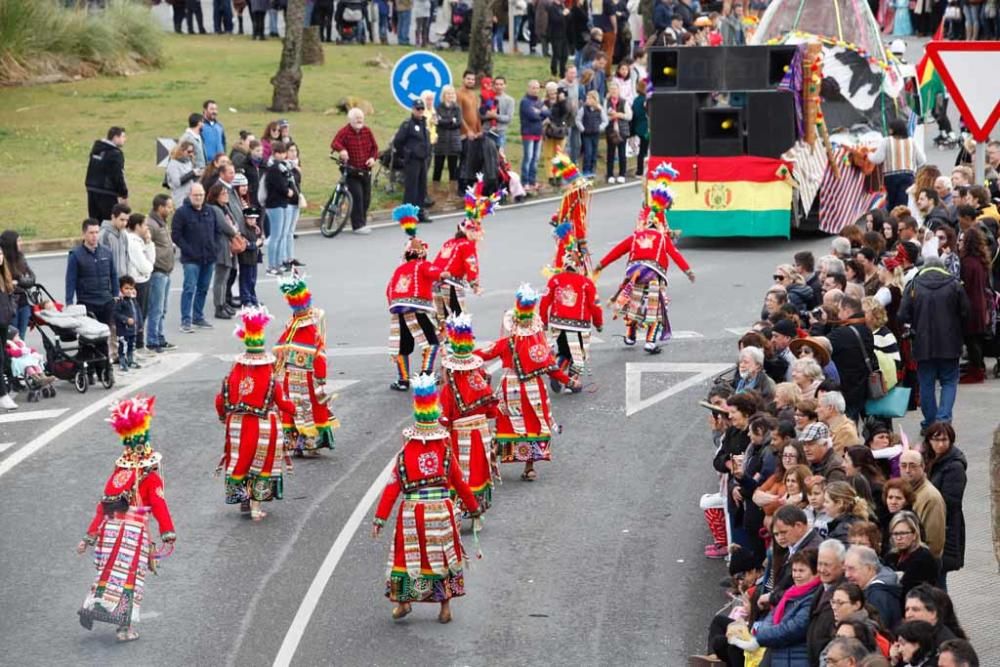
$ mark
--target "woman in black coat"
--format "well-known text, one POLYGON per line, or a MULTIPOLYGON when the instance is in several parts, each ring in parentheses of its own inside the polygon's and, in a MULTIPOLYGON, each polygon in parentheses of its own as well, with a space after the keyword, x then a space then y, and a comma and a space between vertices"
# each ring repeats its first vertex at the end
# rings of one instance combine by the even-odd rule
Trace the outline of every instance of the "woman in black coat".
POLYGON ((944 549, 942 557, 941 570, 938 586, 945 589, 947 572, 960 570, 964 565, 964 557, 966 540, 963 501, 967 480, 967 462, 963 453, 955 444, 956 434, 950 423, 938 422, 928 427, 925 435, 924 450, 930 472, 930 481, 944 498, 946 509, 945 524, 946 528, 944 549))
POLYGON ((939 565, 937 560, 920 538, 920 520, 913 512, 903 510, 894 515, 889 524, 889 531, 892 549, 885 559, 885 563, 890 569, 903 573, 900 582, 903 598, 913 588, 923 583, 934 585, 938 582, 939 565))
POLYGON ((31 314, 31 307, 28 302, 27 295, 27 289, 35 285, 35 275, 29 266, 21 249, 21 244, 18 232, 11 230, 6 230, 0 236, 0 251, 3 255, 4 260, 13 282, 13 295, 16 302, 16 310, 15 319, 10 324, 16 328, 20 337, 25 338, 31 314))
POLYGON ((449 179, 452 184, 456 183, 459 177, 458 170, 459 157, 461 153, 461 110, 457 103, 457 97, 454 88, 449 85, 442 88, 441 101, 436 109, 437 119, 437 140, 434 146, 434 154, 432 182, 436 184, 440 183, 445 162, 447 158, 449 179))

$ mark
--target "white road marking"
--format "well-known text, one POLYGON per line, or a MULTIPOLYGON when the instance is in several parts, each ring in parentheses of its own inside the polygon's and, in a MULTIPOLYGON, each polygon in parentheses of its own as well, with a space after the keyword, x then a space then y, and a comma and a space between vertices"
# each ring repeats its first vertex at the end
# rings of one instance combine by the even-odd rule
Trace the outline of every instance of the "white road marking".
POLYGON ((684 330, 679 331, 671 331, 671 340, 691 339, 704 338, 704 337, 701 333, 694 331, 684 330))
POLYGON ((101 397, 80 410, 73 413, 14 452, 0 463, 0 477, 9 472, 16 466, 63 434, 69 431, 92 415, 103 410, 115 401, 143 387, 159 381, 189 365, 202 355, 194 353, 171 354, 160 367, 127 385, 108 392, 99 392, 101 397))
POLYGON ((727 328, 724 330, 738 336, 742 336, 746 333, 752 329, 749 327, 735 327, 731 328, 727 328))
POLYGON ((1 453, 5 451, 17 443, 15 442, 9 442, 5 443, 0 443, 0 453, 1 453))
POLYGON ((667 362, 661 363, 626 363, 626 415, 631 416, 642 410, 662 401, 678 393, 701 383, 730 368, 732 364, 711 363, 667 362), (650 397, 643 399, 641 395, 641 383, 642 375, 650 373, 692 373, 692 376, 650 397))
MULTIPOLYGON (((385 485, 395 461, 394 456, 382 470, 352 513, 335 540, 309 587, 290 625, 273 663, 277 667, 289 666, 318 603, 342 556, 385 485)), ((387 531, 389 539, 392 539, 391 531, 387 531)))
POLYGON ((68 408, 61 409, 37 410, 18 412, 12 412, 4 414, 0 414, 0 424, 49 419, 58 417, 67 412, 68 408))

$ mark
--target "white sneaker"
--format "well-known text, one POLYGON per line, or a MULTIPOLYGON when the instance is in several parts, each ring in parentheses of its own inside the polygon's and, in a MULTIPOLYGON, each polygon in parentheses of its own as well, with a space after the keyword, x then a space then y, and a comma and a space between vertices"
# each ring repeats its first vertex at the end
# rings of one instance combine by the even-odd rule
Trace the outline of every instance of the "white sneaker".
POLYGON ((369 235, 373 232, 370 228, 366 227, 356 229, 352 229, 352 233, 360 235, 369 235))
POLYGON ((18 405, 15 403, 9 394, 0 397, 0 409, 7 410, 14 410, 18 409, 18 405))
POLYGON ((626 180, 624 176, 621 176, 617 177, 617 183, 622 184, 623 184, 627 181, 626 180))

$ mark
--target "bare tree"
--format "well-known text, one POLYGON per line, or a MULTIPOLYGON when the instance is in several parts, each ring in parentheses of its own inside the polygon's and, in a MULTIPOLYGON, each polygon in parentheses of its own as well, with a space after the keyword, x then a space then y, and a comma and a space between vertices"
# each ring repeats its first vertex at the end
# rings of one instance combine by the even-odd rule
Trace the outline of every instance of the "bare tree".
POLYGON ((273 95, 270 110, 278 112, 296 111, 300 110, 299 93, 302 77, 302 48, 305 11, 305 0, 289 0, 285 18, 285 34, 279 70, 271 80, 273 88, 273 95))
POLYGON ((475 72, 478 76, 482 74, 492 76, 492 31, 493 27, 492 18, 494 14, 493 6, 495 2, 502 2, 506 0, 474 0, 471 27, 470 43, 467 69, 475 72))

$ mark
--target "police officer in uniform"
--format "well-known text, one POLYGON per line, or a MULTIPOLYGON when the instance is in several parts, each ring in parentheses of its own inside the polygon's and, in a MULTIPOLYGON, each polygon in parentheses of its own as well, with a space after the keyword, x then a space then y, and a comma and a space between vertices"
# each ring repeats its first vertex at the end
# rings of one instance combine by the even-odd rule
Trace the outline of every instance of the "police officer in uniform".
POLYGON ((430 154, 430 143, 424 116, 425 108, 424 100, 418 99, 413 101, 411 117, 402 123, 393 140, 393 148, 402 155, 404 160, 404 203, 412 204, 420 207, 419 222, 432 222, 424 209, 427 193, 427 159, 430 154))

